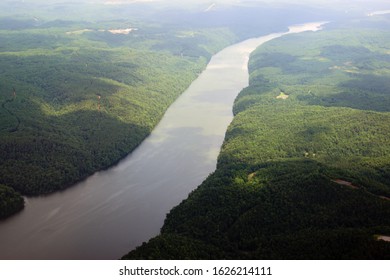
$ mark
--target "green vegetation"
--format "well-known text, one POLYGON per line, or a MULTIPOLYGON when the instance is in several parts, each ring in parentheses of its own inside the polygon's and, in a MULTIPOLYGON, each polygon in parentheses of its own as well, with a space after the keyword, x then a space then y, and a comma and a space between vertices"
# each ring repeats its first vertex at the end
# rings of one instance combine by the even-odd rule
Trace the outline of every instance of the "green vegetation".
POLYGON ((1 97, 0 95, 1 111, 0 131, 2 156, 0 162, 0 174, 1 182, 25 194, 33 194, 46 193, 67 186, 99 169, 108 167, 135 148, 150 132, 160 119, 166 109, 180 93, 184 91, 205 65, 207 58, 203 57, 194 58, 177 56, 167 53, 130 49, 122 47, 112 48, 99 43, 83 45, 84 36, 63 35, 54 46, 47 42, 28 50, 29 37, 22 34, 14 35, 4 34, 5 41, 11 44, 14 37, 23 40, 22 48, 0 52, 0 64, 4 66, 0 80, 1 97))
MULTIPOLYGON (((0 152, 0 184, 4 184, 25 195, 38 195, 62 189, 100 170, 112 165, 136 148, 157 124, 170 104, 185 90, 204 68, 212 55, 224 47, 236 41, 281 29, 293 22, 296 17, 280 20, 269 16, 277 10, 270 8, 241 7, 237 9, 224 8, 212 14, 204 13, 204 9, 168 8, 164 5, 143 3, 126 5, 106 5, 86 2, 63 3, 59 1, 33 3, 33 1, 0 2, 0 152), (240 23, 242 13, 248 13, 246 20, 240 23)), ((308 19, 317 13, 310 10, 306 14, 308 19)))
POLYGON ((5 218, 17 212, 22 209, 24 205, 24 201, 22 197, 18 194, 11 188, 3 185, 0 185, 0 219, 1 219, 5 218))
POLYGON ((96 170, 107 167, 135 148, 150 132, 157 123, 168 106, 190 83, 205 64, 205 59, 180 58, 167 54, 122 49, 110 50, 90 49, 45 51, 44 57, 32 53, 0 54, 1 65, 10 65, 4 72, 0 82, 2 95, 0 101, 2 105, 1 128, 1 147, 2 153, 0 175, 2 182, 26 194, 32 194, 49 192, 72 183, 96 170))
MULTIPOLYGON (((227 30, 199 29, 194 36, 184 36, 190 31, 173 27, 166 31, 163 25, 152 27, 146 23, 138 22, 135 30, 127 34, 113 34, 108 30, 135 27, 123 21, 93 23, 57 20, 48 22, 17 18, 12 20, 4 17, 0 32, 0 137, 0 184, 6 185, 21 194, 34 195, 53 192, 71 185, 96 171, 109 167, 137 147, 159 121, 168 107, 190 84, 204 68, 208 60, 214 52, 236 40, 235 36, 227 30)), ((16 192, 11 195, 19 199, 1 197, 2 208, 1 217, 7 216, 11 213, 22 208, 22 198, 16 192)))
POLYGON ((390 235, 390 108, 389 85, 390 71, 388 21, 384 17, 381 22, 382 29, 372 27, 379 24, 377 19, 365 20, 358 23, 350 23, 339 26, 333 24, 324 31, 286 36, 263 45, 250 58, 250 86, 242 91, 236 100, 234 108, 235 117, 227 132, 218 162, 217 170, 183 202, 168 214, 160 235, 141 246, 124 257, 130 259, 379 259, 390 259, 390 243, 376 240, 376 235, 390 235))

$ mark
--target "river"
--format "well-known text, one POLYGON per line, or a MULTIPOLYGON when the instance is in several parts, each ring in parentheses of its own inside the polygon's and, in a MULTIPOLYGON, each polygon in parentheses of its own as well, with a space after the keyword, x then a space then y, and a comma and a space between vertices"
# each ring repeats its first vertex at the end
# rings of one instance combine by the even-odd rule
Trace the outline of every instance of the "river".
POLYGON ((232 105, 237 94, 248 85, 248 62, 250 53, 262 43, 290 33, 319 30, 322 23, 312 23, 290 27, 289 32, 272 34, 233 45, 214 55, 207 67, 191 85, 168 110, 161 121, 151 134, 137 149, 118 164, 107 170, 98 172, 85 180, 68 189, 47 196, 26 198, 26 207, 22 212, 0 223, 0 259, 117 259, 143 242, 158 234, 167 213, 184 199, 215 169, 217 158, 227 127, 232 119, 232 105))

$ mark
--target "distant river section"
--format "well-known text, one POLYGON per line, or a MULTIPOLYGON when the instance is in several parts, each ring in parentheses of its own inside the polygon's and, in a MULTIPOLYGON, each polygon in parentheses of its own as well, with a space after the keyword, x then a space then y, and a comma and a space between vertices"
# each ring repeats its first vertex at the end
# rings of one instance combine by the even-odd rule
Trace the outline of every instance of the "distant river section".
POLYGON ((217 158, 227 127, 233 119, 232 110, 233 102, 240 91, 248 85, 248 62, 250 53, 263 43, 286 34, 320 30, 321 22, 289 27, 289 32, 271 34, 267 36, 249 40, 230 46, 213 56, 207 67, 191 85, 168 110, 162 120, 147 139, 132 153, 114 167, 97 173, 68 189, 47 196, 26 198, 26 208, 20 213, 0 223, 0 259, 117 259, 137 246, 158 234, 168 212, 177 205, 211 173, 215 170, 217 158))

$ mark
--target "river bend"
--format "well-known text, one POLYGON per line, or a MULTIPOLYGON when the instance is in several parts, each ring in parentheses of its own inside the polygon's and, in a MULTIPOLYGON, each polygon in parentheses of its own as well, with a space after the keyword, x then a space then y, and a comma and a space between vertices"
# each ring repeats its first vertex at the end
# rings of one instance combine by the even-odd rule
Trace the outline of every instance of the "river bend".
POLYGON ((97 173, 67 190, 40 197, 33 197, 26 199, 26 207, 22 212, 0 223, 0 259, 117 259, 143 242, 158 234, 167 213, 184 199, 215 169, 217 157, 227 128, 232 119, 232 108, 234 100, 239 92, 248 85, 248 62, 250 53, 262 43, 287 34, 319 29, 321 23, 312 23, 290 27, 289 32, 272 34, 230 46, 213 56, 206 69, 167 111, 162 120, 149 137, 131 154, 114 167, 97 173))

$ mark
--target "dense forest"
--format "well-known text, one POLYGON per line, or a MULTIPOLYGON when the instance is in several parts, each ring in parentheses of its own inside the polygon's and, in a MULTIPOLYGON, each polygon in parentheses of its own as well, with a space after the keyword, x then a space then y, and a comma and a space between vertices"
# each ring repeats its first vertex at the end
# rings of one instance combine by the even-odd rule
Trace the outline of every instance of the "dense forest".
MULTIPOLYGON (((223 47, 243 39, 285 29, 287 25, 297 21, 298 14, 284 20, 274 19, 269 15, 281 11, 273 8, 254 9, 250 7, 235 9, 224 8, 208 15, 201 6, 196 12, 183 8, 160 8, 144 3, 121 6, 93 5, 86 3, 67 3, 47 4, 43 1, 38 3, 1 2, 0 23, 0 182, 16 191, 13 195, 36 195, 49 193, 67 187, 99 170, 109 167, 136 148, 157 124, 170 104, 183 92, 205 67, 211 56, 223 47), (247 14, 246 20, 241 20, 243 12, 247 14)), ((318 17, 319 10, 312 9, 307 11, 305 21, 318 17)), ((13 209, 20 209, 20 200, 6 199, 7 204, 15 202, 13 209)))
POLYGON ((390 259, 390 244, 379 239, 379 235, 390 236, 390 69, 389 35, 390 19, 387 15, 328 24, 322 31, 285 36, 264 44, 253 53, 249 61, 250 85, 240 93, 234 104, 234 119, 227 132, 218 160, 217 170, 212 174, 185 200, 168 214, 160 234, 127 255, 123 259, 390 259))
POLYGON ((18 194, 11 188, 3 185, 0 185, 0 219, 1 219, 5 218, 17 212, 22 209, 24 205, 24 201, 22 197, 18 194))

